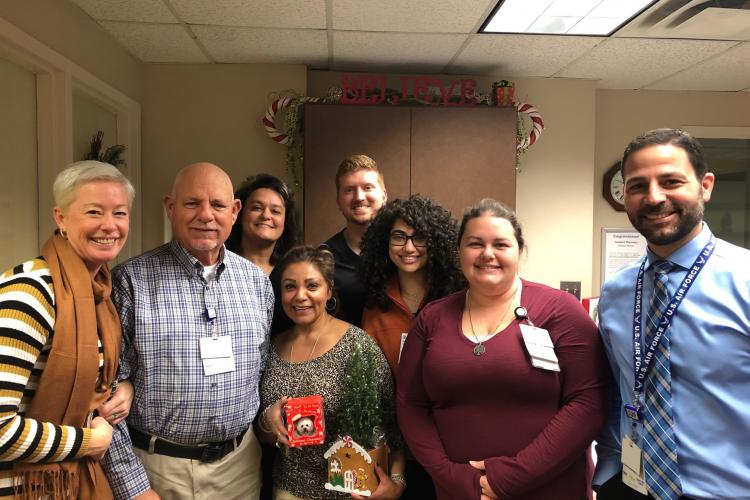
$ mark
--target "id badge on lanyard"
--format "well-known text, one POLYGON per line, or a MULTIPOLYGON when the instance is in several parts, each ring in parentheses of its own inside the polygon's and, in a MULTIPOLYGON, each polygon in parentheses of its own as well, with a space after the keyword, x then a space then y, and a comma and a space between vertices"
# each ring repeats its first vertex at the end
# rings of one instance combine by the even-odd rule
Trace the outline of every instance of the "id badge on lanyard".
POLYGON ((643 413, 639 397, 644 392, 646 380, 653 364, 654 356, 663 336, 670 326, 672 320, 686 295, 715 249, 715 238, 712 237, 698 256, 660 316, 660 321, 648 346, 643 345, 643 331, 641 319, 642 310, 643 282, 647 258, 644 257, 636 279, 633 321, 633 359, 634 381, 632 403, 624 403, 624 411, 631 424, 633 431, 631 436, 622 436, 622 445, 623 483, 643 494, 647 494, 642 463, 643 453, 637 442, 637 434, 636 430, 643 420, 643 413))

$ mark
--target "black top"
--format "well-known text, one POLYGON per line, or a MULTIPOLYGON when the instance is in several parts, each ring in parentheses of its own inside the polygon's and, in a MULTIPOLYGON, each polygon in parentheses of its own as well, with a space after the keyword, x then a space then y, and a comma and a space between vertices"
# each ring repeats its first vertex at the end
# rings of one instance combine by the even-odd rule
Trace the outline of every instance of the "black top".
POLYGON ((361 259, 348 245, 343 235, 344 229, 334 235, 324 243, 325 247, 332 252, 335 260, 335 270, 334 287, 338 297, 339 312, 337 317, 356 326, 361 326, 362 316, 365 299, 365 290, 359 274, 361 259))
POLYGON ((281 281, 281 274, 277 265, 275 266, 269 276, 273 289, 275 300, 273 317, 271 329, 271 337, 292 327, 294 324, 288 317, 283 310, 281 302, 281 291, 280 287, 281 281))

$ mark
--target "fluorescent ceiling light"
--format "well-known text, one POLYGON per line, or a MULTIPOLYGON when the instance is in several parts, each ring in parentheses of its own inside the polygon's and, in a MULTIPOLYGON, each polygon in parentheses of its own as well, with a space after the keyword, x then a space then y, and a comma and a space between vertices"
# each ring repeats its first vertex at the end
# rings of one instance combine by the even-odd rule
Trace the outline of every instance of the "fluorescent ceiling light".
POLYGON ((528 33, 584 35, 609 35, 622 24, 655 2, 657 0, 503 0, 480 31, 487 33, 528 33))

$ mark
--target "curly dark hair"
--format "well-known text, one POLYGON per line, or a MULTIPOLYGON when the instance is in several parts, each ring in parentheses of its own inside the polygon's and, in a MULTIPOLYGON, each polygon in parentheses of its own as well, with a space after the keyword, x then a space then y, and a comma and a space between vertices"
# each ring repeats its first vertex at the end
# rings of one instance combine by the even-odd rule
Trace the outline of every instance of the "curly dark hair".
POLYGON ((366 232, 361 243, 361 274, 366 292, 366 306, 371 307, 377 306, 384 310, 388 308, 389 300, 386 294, 386 283, 398 270, 389 257, 389 242, 391 229, 398 218, 414 229, 416 234, 427 236, 427 257, 426 272, 428 288, 425 303, 445 296, 461 288, 465 282, 458 264, 457 241, 457 224, 448 210, 428 198, 415 194, 405 200, 399 199, 392 200, 382 207, 366 232))
POLYGON ((300 237, 300 229, 298 216, 293 196, 284 182, 275 176, 263 172, 254 176, 248 177, 240 186, 234 194, 234 197, 242 202, 242 208, 232 228, 230 235, 225 244, 228 249, 236 253, 241 253, 242 231, 242 218, 247 206, 246 202, 250 195, 258 189, 265 188, 274 191, 282 198, 285 208, 285 221, 283 233, 275 245, 270 261, 271 265, 275 265, 287 251, 299 243, 300 237))

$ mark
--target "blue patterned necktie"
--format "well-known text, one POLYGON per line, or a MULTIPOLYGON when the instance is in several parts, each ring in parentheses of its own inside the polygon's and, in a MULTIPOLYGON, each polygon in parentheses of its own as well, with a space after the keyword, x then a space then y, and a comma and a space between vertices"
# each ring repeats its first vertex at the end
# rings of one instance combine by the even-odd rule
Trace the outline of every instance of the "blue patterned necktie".
MULTIPOLYGON (((663 334, 654 355, 653 364, 645 389, 645 410, 643 444, 643 454, 645 475, 648 491, 656 500, 674 500, 683 495, 679 475, 677 448, 674 432, 672 406, 670 363, 670 328, 663 334)), ((661 319, 662 313, 671 299, 667 287, 668 279, 667 274, 675 268, 675 264, 668 261, 661 260, 653 263, 655 274, 654 289, 648 312, 645 335, 646 345, 650 343, 661 319)))

